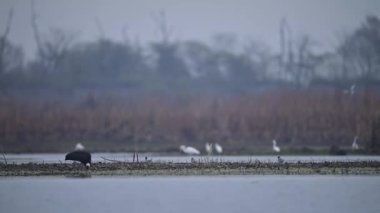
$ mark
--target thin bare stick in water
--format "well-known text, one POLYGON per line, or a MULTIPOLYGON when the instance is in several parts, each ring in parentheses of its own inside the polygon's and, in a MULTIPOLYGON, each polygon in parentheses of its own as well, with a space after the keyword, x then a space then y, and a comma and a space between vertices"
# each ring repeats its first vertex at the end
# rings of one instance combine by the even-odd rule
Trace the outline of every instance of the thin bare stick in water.
POLYGON ((103 157, 101 157, 102 159, 106 161, 117 162, 124 162, 122 161, 110 159, 103 157))
POLYGON ((6 165, 7 165, 7 160, 4 153, 2 153, 3 157, 4 160, 6 165))

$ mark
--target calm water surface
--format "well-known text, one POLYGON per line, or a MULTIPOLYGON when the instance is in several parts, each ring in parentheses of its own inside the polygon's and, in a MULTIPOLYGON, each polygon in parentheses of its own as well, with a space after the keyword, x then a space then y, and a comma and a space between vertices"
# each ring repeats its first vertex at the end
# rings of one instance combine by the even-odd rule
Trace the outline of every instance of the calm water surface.
POLYGON ((87 212, 91 213, 102 212, 142 212, 157 213, 180 212, 184 213, 205 212, 227 213, 234 212, 302 213, 307 212, 330 212, 355 213, 359 212, 374 213, 380 213, 380 177, 376 176, 220 176, 214 177, 200 176, 198 177, 95 177, 82 179, 59 177, 22 177, 0 178, 0 212, 37 212, 41 213, 54 212, 87 212))

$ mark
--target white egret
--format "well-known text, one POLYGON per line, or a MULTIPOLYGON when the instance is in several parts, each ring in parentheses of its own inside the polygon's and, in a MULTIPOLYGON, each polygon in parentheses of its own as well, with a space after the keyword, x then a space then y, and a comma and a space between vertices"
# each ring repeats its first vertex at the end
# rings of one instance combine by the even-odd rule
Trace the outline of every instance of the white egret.
POLYGON ((214 144, 215 151, 219 154, 220 154, 224 151, 223 150, 222 146, 217 143, 214 144))
POLYGON ((358 138, 358 136, 355 136, 354 140, 352 144, 352 149, 354 150, 358 150, 359 148, 359 146, 357 142, 358 138))
POLYGON ((354 95, 356 86, 354 83, 352 86, 351 84, 350 90, 350 94, 353 95, 354 95))
POLYGON ((185 145, 181 145, 180 148, 180 150, 186 154, 193 155, 199 155, 200 153, 198 150, 192 147, 188 146, 186 147, 185 145))
POLYGON ((277 146, 277 144, 276 140, 274 140, 272 141, 273 145, 273 151, 276 152, 280 152, 280 148, 281 147, 277 146))
POLYGON ((78 151, 84 150, 85 148, 81 143, 77 143, 75 147, 75 150, 78 151))
POLYGON ((205 149, 208 155, 211 155, 212 153, 212 146, 214 146, 210 143, 206 143, 205 145, 205 149))
POLYGON ((352 84, 349 89, 343 91, 343 93, 348 94, 350 94, 352 97, 355 93, 356 85, 354 84, 352 84))

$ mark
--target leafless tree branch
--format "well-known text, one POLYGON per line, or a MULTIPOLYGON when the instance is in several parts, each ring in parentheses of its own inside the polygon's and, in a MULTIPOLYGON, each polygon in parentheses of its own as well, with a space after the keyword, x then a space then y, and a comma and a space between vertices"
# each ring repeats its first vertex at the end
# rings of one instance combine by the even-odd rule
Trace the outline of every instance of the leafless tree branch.
POLYGON ((152 14, 152 17, 156 24, 158 29, 157 28, 160 38, 161 36, 161 42, 166 43, 164 44, 169 43, 173 34, 173 29, 167 25, 166 14, 164 11, 161 11, 157 14, 152 14))
POLYGON ((100 39, 104 39, 106 38, 106 34, 102 24, 98 17, 95 17, 95 23, 99 33, 99 37, 100 39))
POLYGON ((0 38, 0 72, 1 74, 4 70, 4 55, 6 47, 7 39, 8 36, 11 29, 11 27, 13 16, 13 7, 9 10, 7 22, 5 30, 3 34, 0 38))
POLYGON ((13 7, 9 10, 8 15, 8 17, 6 27, 4 32, 2 38, 6 38, 8 35, 10 31, 11 27, 11 25, 13 17, 13 11, 14 11, 13 7))
POLYGON ((43 47, 40 35, 38 28, 37 21, 37 13, 36 13, 34 0, 31 0, 31 24, 33 31, 34 37, 36 42, 37 48, 41 55, 42 53, 43 55, 43 47))

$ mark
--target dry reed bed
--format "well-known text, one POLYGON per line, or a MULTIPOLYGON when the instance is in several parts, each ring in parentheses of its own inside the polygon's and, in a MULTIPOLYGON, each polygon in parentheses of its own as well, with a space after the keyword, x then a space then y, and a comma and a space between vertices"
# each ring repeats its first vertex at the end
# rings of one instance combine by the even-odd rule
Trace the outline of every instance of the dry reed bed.
POLYGON ((284 146, 319 146, 332 145, 349 146, 352 142, 354 136, 359 135, 362 144, 370 139, 372 120, 380 114, 380 98, 378 94, 370 90, 360 91, 353 96, 343 94, 341 90, 311 90, 307 91, 283 90, 247 96, 231 97, 190 96, 186 97, 168 98, 150 97, 122 100, 98 97, 92 97, 79 103, 50 102, 46 103, 31 103, 2 100, 0 106, 0 138, 6 151, 22 151, 26 146, 29 151, 60 151, 65 150, 72 145, 73 141, 84 140, 88 146, 97 146, 106 151, 106 147, 117 144, 121 147, 130 147, 134 146, 149 147, 155 150, 159 147, 176 147, 181 144, 186 143, 202 146, 207 141, 217 141, 225 146, 227 151, 237 147, 262 146, 269 144, 272 139, 276 138, 284 146))

